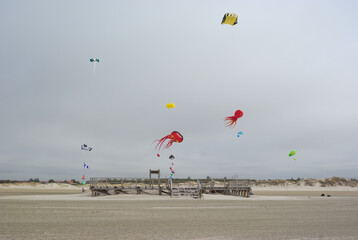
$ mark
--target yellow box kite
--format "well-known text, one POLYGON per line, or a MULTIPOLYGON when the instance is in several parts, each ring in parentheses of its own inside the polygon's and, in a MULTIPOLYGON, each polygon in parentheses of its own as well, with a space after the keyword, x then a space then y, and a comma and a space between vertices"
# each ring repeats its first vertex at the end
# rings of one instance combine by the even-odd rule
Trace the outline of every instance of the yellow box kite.
POLYGON ((165 105, 167 106, 165 107, 170 108, 175 108, 176 107, 174 103, 169 103, 165 105))

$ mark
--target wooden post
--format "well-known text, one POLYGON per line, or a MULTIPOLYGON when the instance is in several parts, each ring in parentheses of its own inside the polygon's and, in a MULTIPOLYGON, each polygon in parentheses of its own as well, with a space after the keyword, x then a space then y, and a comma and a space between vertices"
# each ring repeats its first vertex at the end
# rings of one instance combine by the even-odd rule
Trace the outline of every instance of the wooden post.
POLYGON ((171 178, 169 182, 170 190, 169 188, 170 192, 170 197, 174 196, 173 195, 172 184, 172 180, 171 178))
POLYGON ((160 169, 158 169, 158 186, 160 189, 160 169))

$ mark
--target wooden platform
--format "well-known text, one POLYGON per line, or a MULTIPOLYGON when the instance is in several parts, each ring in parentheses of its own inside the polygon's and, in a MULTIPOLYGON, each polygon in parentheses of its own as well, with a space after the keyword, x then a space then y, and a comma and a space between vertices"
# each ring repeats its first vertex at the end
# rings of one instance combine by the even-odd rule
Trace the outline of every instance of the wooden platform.
POLYGON ((161 185, 153 185, 153 182, 151 180, 138 178, 126 178, 108 177, 110 178, 102 177, 91 177, 90 180, 90 189, 92 192, 92 196, 97 196, 101 194, 107 195, 126 194, 157 194, 161 195, 163 193, 161 185))
POLYGON ((208 194, 216 194, 233 195, 246 197, 250 197, 251 191, 252 191, 251 187, 251 183, 250 180, 246 179, 230 179, 232 180, 227 180, 222 183, 223 182, 217 182, 213 180, 202 183, 202 192, 208 194))
POLYGON ((90 178, 90 189, 92 192, 92 196, 105 195, 128 194, 144 194, 159 195, 166 194, 172 197, 180 197, 185 196, 197 198, 201 198, 203 193, 208 194, 216 194, 233 195, 246 197, 250 197, 251 189, 250 180, 241 180, 237 179, 233 180, 228 180, 224 182, 217 182, 213 180, 209 181, 202 180, 202 183, 198 180, 194 181, 189 181, 182 183, 176 182, 175 180, 169 179, 166 184, 162 184, 159 178, 157 184, 153 185, 153 179, 129 178, 119 178, 113 177, 111 178, 99 177, 90 178))

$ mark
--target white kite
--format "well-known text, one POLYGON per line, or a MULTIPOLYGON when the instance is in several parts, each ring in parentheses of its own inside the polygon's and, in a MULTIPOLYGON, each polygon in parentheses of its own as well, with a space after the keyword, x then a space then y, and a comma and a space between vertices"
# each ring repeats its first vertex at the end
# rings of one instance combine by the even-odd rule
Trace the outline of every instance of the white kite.
POLYGON ((89 147, 85 144, 81 145, 81 150, 91 151, 92 149, 93 148, 89 147))
POLYGON ((94 66, 93 75, 95 73, 96 65, 96 63, 99 63, 99 59, 95 58, 91 58, 90 61, 90 62, 94 64, 94 66))

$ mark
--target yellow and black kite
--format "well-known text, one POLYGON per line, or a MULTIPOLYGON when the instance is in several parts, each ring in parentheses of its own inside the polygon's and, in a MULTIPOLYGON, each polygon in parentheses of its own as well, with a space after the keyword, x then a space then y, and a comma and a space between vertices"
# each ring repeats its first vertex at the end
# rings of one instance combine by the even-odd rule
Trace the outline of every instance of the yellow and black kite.
POLYGON ((223 18, 221 24, 229 24, 233 26, 233 25, 237 24, 238 15, 234 13, 226 13, 223 18))

